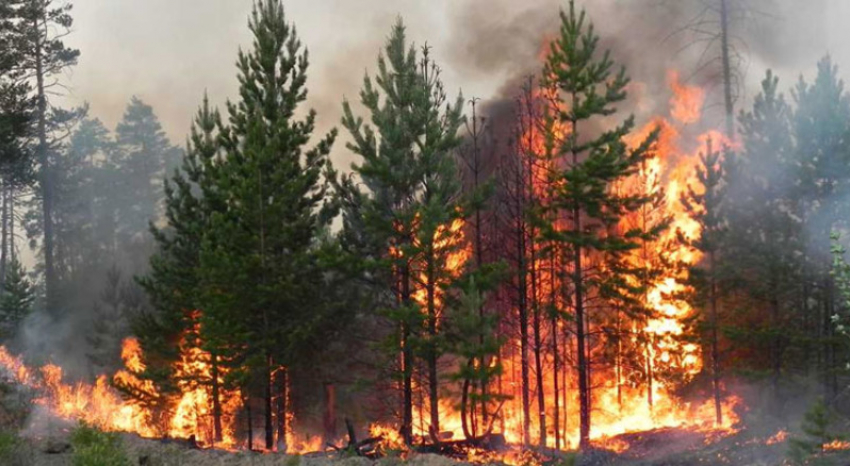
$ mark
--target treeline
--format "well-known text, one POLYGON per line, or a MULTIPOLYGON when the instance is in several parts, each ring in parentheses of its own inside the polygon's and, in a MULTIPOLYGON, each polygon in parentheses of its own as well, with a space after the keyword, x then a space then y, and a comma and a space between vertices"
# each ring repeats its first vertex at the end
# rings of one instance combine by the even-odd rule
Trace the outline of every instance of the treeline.
POLYGON ((71 5, 65 2, 37 0, 6 0, 0 3, 0 131, 3 141, 0 153, 2 206, 0 210, 0 280, 4 297, 0 302, 4 340, 11 343, 24 318, 34 310, 43 310, 48 319, 70 325, 70 334, 87 335, 87 339, 70 338, 62 349, 92 357, 94 373, 114 369, 119 363, 120 339, 128 333, 129 310, 145 306, 146 299, 133 280, 133 275, 144 272, 155 244, 148 233, 148 223, 162 218, 162 178, 179 161, 181 150, 170 143, 150 106, 134 97, 113 132, 89 114, 87 107, 62 108, 59 103, 67 86, 63 76, 75 66, 80 52, 63 44, 72 27, 71 5), (38 260, 30 271, 22 265, 21 247, 28 244, 38 260))
POLYGON ((38 294, 15 257, 15 231, 25 228, 41 258, 36 270, 39 305, 51 313, 80 314, 94 305, 95 325, 87 332, 90 357, 100 372, 116 368, 120 337, 132 332, 144 350, 144 367, 133 374, 145 384, 117 384, 129 397, 150 408, 153 417, 176 410, 180 391, 203 386, 210 396, 202 440, 216 442, 233 433, 251 446, 285 449, 291 417, 305 424, 323 407, 325 435, 336 436, 335 403, 356 422, 392 421, 404 442, 439 441, 443 430, 459 428, 468 439, 498 430, 519 432, 522 444, 587 447, 595 421, 637 410, 651 414, 666 397, 702 391, 714 398, 716 422, 723 423, 722 401, 729 382, 743 378, 771 382, 768 410, 781 416, 784 404, 815 386, 838 407, 847 342, 833 333, 833 317, 847 309, 831 273, 830 232, 844 230, 850 182, 850 100, 829 58, 823 60, 811 85, 801 78, 787 102, 769 71, 751 110, 742 112, 727 136, 708 143, 675 204, 702 233, 681 230, 655 163, 662 154, 660 128, 643 133, 624 111, 630 79, 603 49, 586 15, 569 2, 539 75, 519 91, 508 124, 482 117, 481 107, 447 90, 430 49, 412 46, 399 19, 355 101, 342 102, 345 148, 337 142, 337 130, 315 135, 316 112, 306 110, 308 56, 279 0, 257 0, 249 20, 253 43, 237 57, 238 95, 220 111, 204 97, 183 152, 169 144, 150 107, 134 98, 113 133, 81 109, 64 111, 49 105, 45 86, 79 55, 48 34, 71 26, 69 7, 22 0, 1 3, 3 51, 0 139, 2 153, 4 320, 19 322, 38 294), (355 154, 357 162, 343 173, 330 163, 331 149, 355 154), (235 397, 243 407, 223 406, 235 397))

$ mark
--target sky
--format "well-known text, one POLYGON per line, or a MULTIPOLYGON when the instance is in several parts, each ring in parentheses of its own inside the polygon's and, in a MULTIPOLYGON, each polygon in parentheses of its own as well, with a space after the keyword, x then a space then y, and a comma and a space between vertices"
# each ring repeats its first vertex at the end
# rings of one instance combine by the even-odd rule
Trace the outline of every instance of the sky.
MULTIPOLYGON (((397 16, 405 18, 410 38, 418 44, 428 43, 443 71, 443 79, 450 94, 461 88, 465 97, 491 98, 504 92, 503 83, 518 74, 535 72, 543 41, 557 32, 557 10, 568 3, 562 0, 284 0, 288 19, 294 23, 311 59, 308 82, 309 104, 318 111, 318 127, 323 131, 339 123, 342 98, 356 99, 365 72, 374 70, 377 54, 397 16)), ((183 144, 193 114, 206 90, 214 104, 220 105, 237 93, 235 62, 238 48, 251 46, 247 22, 253 0, 75 0, 73 13, 75 24, 67 42, 81 51, 80 63, 67 76, 70 103, 90 103, 91 114, 113 128, 133 95, 152 105, 173 143, 183 144)), ((818 58, 829 52, 837 63, 850 67, 850 34, 844 24, 850 16, 850 0, 735 0, 755 12, 733 31, 746 42, 744 101, 750 97, 768 65, 778 71, 787 90, 802 70, 810 74, 818 58)), ((710 0, 586 0, 577 4, 587 6, 600 32, 636 71, 640 80, 664 82, 667 67, 695 68, 695 47, 681 54, 677 48, 688 39, 669 35, 710 0)), ((340 143, 333 156, 341 166, 352 161, 340 143)))

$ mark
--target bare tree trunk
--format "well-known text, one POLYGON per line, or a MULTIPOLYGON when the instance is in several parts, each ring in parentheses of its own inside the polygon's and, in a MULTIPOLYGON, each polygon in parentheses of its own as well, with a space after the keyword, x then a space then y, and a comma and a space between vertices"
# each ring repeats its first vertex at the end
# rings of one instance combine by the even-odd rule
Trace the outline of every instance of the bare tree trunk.
POLYGON ((43 44, 38 32, 42 26, 36 18, 32 25, 38 36, 36 40, 34 49, 36 70, 35 74, 37 87, 37 126, 36 130, 38 141, 36 152, 37 158, 40 165, 40 183, 43 211, 43 218, 45 281, 46 303, 48 312, 58 313, 56 295, 56 276, 54 262, 54 229, 52 213, 53 207, 53 188, 48 153, 47 130, 47 101, 45 87, 45 74, 43 62, 43 44))
POLYGON ((734 117, 734 107, 732 91, 732 78, 730 56, 729 31, 729 21, 728 0, 720 0, 721 6, 720 12, 721 32, 721 55, 723 69, 726 134, 731 140, 735 137, 734 117))
POLYGON ((288 373, 286 367, 280 367, 277 372, 277 411, 276 415, 277 421, 277 439, 276 450, 280 452, 287 452, 287 427, 288 407, 287 405, 289 396, 288 385, 288 373))
POLYGON ((7 273, 7 265, 9 258, 8 249, 9 225, 9 190, 8 186, 9 182, 7 181, 0 190, 0 194, 2 194, 2 214, 0 214, 0 219, 2 230, 0 234, 0 295, 4 294, 5 290, 5 284, 7 273))

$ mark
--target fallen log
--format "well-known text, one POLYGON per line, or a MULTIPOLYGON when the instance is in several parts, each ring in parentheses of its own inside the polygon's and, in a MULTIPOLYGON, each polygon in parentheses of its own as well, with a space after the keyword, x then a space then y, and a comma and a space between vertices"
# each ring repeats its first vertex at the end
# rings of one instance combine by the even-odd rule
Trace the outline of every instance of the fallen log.
POLYGON ((412 447, 412 450, 419 453, 429 453, 438 454, 446 456, 465 456, 469 449, 482 449, 490 451, 502 451, 507 447, 507 443, 503 434, 499 433, 495 434, 489 433, 478 437, 451 441, 443 441, 436 443, 420 445, 412 447))
POLYGON ((381 436, 371 437, 358 441, 356 437, 356 432, 350 420, 346 418, 345 421, 348 437, 348 442, 343 448, 329 443, 326 445, 337 452, 344 452, 372 459, 377 458, 378 454, 374 446, 383 439, 381 436))

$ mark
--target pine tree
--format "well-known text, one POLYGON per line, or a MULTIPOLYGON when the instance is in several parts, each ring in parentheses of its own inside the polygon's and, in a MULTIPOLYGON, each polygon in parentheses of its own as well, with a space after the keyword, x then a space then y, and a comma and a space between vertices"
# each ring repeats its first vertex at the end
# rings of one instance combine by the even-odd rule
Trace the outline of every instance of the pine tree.
POLYGON ((408 444, 412 441, 413 368, 416 358, 423 358, 427 367, 431 436, 436 439, 439 432, 439 378, 437 363, 441 353, 438 325, 442 312, 439 296, 452 279, 452 268, 448 262, 464 241, 457 226, 464 214, 460 208, 460 186, 453 150, 460 145, 458 131, 462 123, 462 99, 448 101, 436 66, 425 48, 420 56, 406 41, 405 27, 400 20, 395 25, 382 55, 378 59, 378 73, 374 81, 367 76, 360 96, 374 126, 364 125, 362 118, 355 116, 349 103, 345 101, 343 123, 355 141, 347 146, 364 160, 352 168, 367 189, 364 194, 348 177, 338 185, 350 227, 355 212, 363 216, 362 235, 368 238, 367 243, 389 245, 371 257, 376 272, 396 302, 384 301, 386 315, 400 328, 395 347, 401 349, 402 361, 400 371, 402 403, 401 435, 408 444))
POLYGON ((295 118, 296 111, 306 98, 307 57, 292 25, 287 22, 281 0, 266 0, 255 3, 249 24, 254 39, 253 50, 239 53, 239 102, 228 104, 229 123, 222 129, 221 142, 224 155, 215 175, 215 187, 222 195, 223 209, 213 213, 201 254, 202 286, 204 291, 201 324, 206 330, 211 345, 229 348, 223 359, 236 362, 232 375, 261 386, 266 448, 274 448, 276 431, 280 449, 284 446, 286 413, 273 411, 274 391, 283 384, 275 376, 283 378, 313 329, 314 313, 323 311, 311 305, 320 293, 323 277, 318 258, 318 238, 325 230, 334 214, 333 205, 326 203, 326 172, 329 167, 328 154, 337 132, 332 131, 311 148, 306 147, 314 130, 316 114, 312 109, 300 120, 295 118))
MULTIPOLYGON (((203 312, 199 270, 202 244, 206 229, 210 224, 212 212, 220 208, 213 185, 216 157, 219 153, 218 128, 222 125, 219 111, 210 107, 209 100, 205 95, 202 105, 195 116, 181 166, 164 182, 164 216, 167 222, 163 228, 152 223, 150 228, 159 249, 150 259, 150 273, 137 279, 151 301, 152 311, 139 314, 133 323, 134 331, 148 360, 148 372, 139 376, 153 381, 166 394, 174 393, 178 383, 173 372, 174 364, 179 358, 178 343, 194 330, 197 320, 196 310, 203 312)), ((195 381, 211 384, 214 440, 222 440, 222 429, 218 353, 211 343, 203 348, 211 353, 211 379, 195 381)))
POLYGON ((716 425, 722 425, 720 354, 719 349, 719 308, 720 294, 719 289, 720 254, 725 227, 725 223, 722 214, 724 195, 721 184, 724 180, 724 172, 720 152, 713 149, 710 141, 707 150, 700 155, 700 164, 695 171, 700 186, 689 186, 681 200, 684 207, 691 217, 700 225, 701 233, 698 239, 694 240, 682 237, 685 243, 703 253, 707 259, 704 265, 691 268, 691 273, 700 297, 698 304, 701 308, 707 310, 710 353, 711 357, 711 371, 712 391, 714 400, 716 425))
POLYGON ((55 197, 50 153, 54 150, 57 141, 52 133, 53 129, 77 117, 73 112, 66 112, 50 105, 49 98, 50 92, 57 84, 59 74, 76 65, 80 51, 65 46, 63 40, 72 26, 71 4, 60 0, 22 0, 16 11, 17 17, 15 34, 18 47, 23 51, 17 66, 35 78, 36 85, 34 96, 36 102, 33 135, 36 140, 34 151, 39 168, 39 192, 42 210, 43 251, 46 299, 46 307, 51 312, 58 312, 57 275, 54 260, 54 209, 55 197))
POLYGON ((147 232, 149 221, 158 221, 162 213, 161 197, 162 189, 162 180, 170 169, 175 166, 179 156, 179 149, 171 145, 151 107, 136 97, 133 97, 115 131, 116 137, 114 152, 110 155, 109 162, 115 171, 116 183, 120 183, 112 193, 115 197, 117 234, 119 243, 125 246, 138 242, 147 232))
POLYGON ((2 322, 2 332, 0 338, 7 339, 14 337, 21 323, 32 310, 36 295, 34 287, 21 263, 16 259, 11 259, 4 284, 4 293, 0 299, 0 322, 2 322))
POLYGON ((8 264, 14 250, 14 238, 12 234, 14 222, 14 203, 22 187, 31 185, 33 179, 32 152, 28 146, 27 139, 32 135, 35 101, 30 95, 32 90, 25 71, 17 67, 25 53, 16 31, 17 9, 17 2, 6 1, 0 5, 0 178, 2 176, 0 224, 0 287, 5 279, 8 264))
POLYGON ((755 332, 750 328, 740 329, 748 335, 742 342, 755 341, 761 343, 759 351, 767 347, 776 413, 781 413, 780 381, 784 354, 792 338, 805 338, 792 323, 800 290, 800 284, 804 282, 802 257, 805 249, 802 226, 795 217, 800 212, 799 187, 795 182, 794 143, 791 128, 791 109, 777 89, 779 80, 769 70, 762 84, 762 92, 755 98, 752 111, 740 114, 742 150, 735 163, 732 182, 724 190, 723 197, 736 200, 722 207, 724 220, 728 226, 723 249, 724 275, 733 275, 751 300, 753 309, 763 312, 765 325, 762 332, 755 332))
POLYGON ((830 316, 834 314, 836 306, 834 285, 829 275, 829 237, 831 230, 846 227, 842 212, 847 208, 846 200, 850 198, 850 149, 846 135, 850 127, 850 96, 845 92, 843 82, 838 77, 838 70, 828 55, 818 63, 818 72, 813 84, 806 83, 801 77, 793 92, 797 107, 791 120, 796 147, 793 164, 797 165, 795 187, 798 192, 799 216, 806 229, 808 247, 805 251, 804 259, 811 282, 812 292, 810 297, 816 300, 815 312, 817 317, 812 324, 813 337, 821 342, 821 350, 818 357, 825 397, 828 402, 837 391, 836 367, 837 359, 830 316))
POLYGON ((624 214, 637 209, 649 200, 642 194, 635 195, 616 193, 611 189, 614 184, 637 172, 655 140, 656 132, 632 150, 627 147, 623 139, 633 127, 633 118, 627 118, 619 125, 594 137, 584 134, 593 131, 587 127, 602 118, 609 118, 616 113, 615 105, 626 97, 625 89, 629 81, 623 69, 612 71, 614 64, 607 52, 600 55, 597 50, 599 39, 583 13, 576 12, 575 2, 571 0, 568 11, 561 11, 561 32, 552 43, 546 61, 544 77, 555 90, 559 122, 567 127, 569 133, 558 149, 562 157, 563 167, 556 176, 559 187, 550 207, 563 211, 569 220, 568 228, 546 232, 572 255, 572 269, 569 280, 574 290, 573 303, 577 349, 577 366, 580 403, 580 446, 588 448, 591 425, 591 390, 589 353, 587 339, 590 320, 588 300, 592 292, 618 279, 614 274, 593 267, 587 262, 591 254, 620 254, 636 247, 635 232, 608 233, 624 214))

